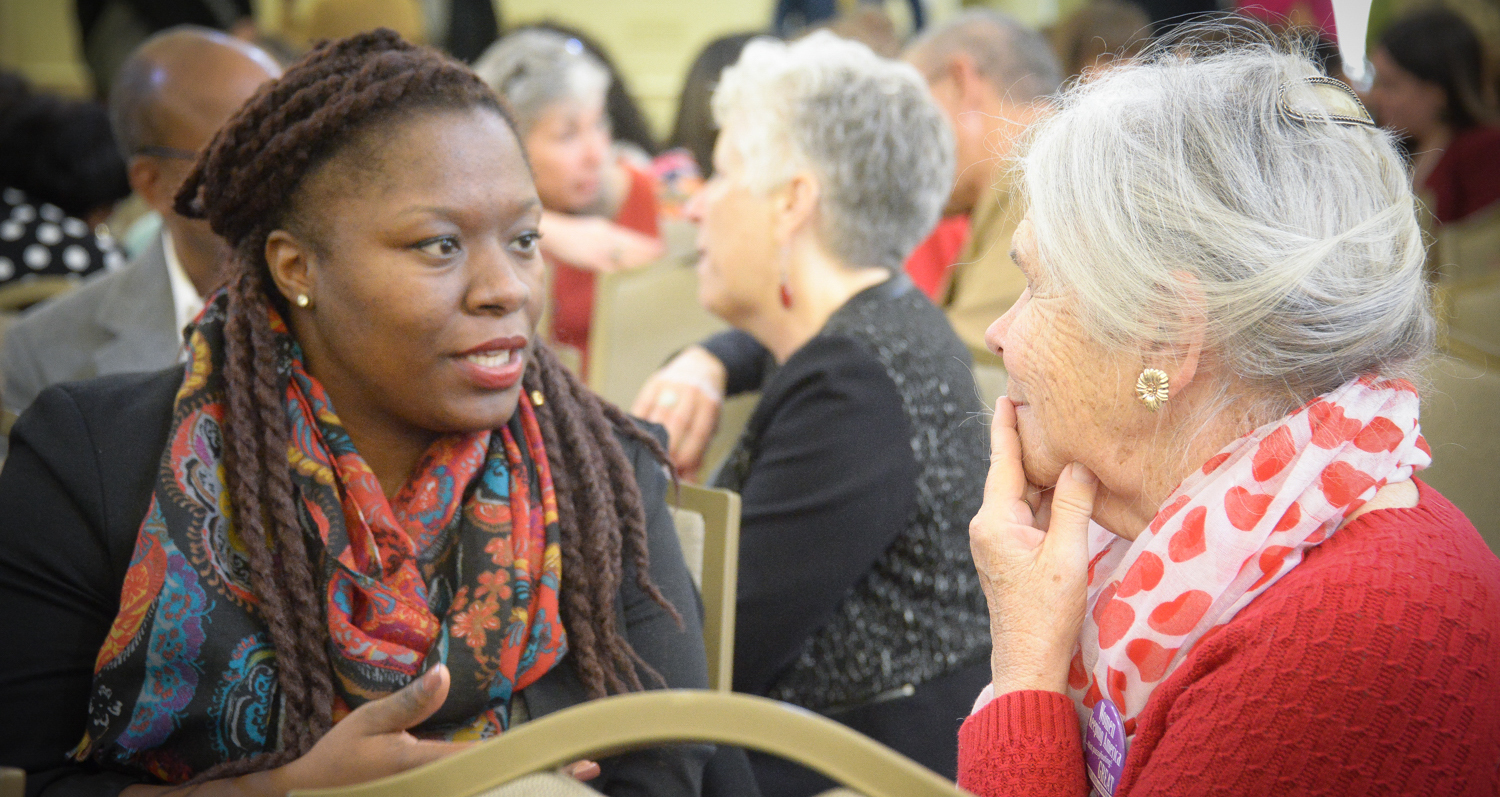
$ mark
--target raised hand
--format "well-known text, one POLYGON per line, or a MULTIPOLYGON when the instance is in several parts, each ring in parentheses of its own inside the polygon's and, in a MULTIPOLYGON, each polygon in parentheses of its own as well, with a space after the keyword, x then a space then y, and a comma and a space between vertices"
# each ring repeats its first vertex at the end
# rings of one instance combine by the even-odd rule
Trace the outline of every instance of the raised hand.
POLYGON ((997 400, 991 435, 991 458, 982 507, 970 524, 971 551, 988 604, 993 642, 992 665, 995 695, 1021 690, 1066 691, 1068 666, 1080 633, 1086 601, 1088 550, 1088 527, 1098 481, 1086 467, 1076 462, 1063 469, 1055 488, 1043 490, 1026 483, 1015 409, 1007 397, 997 400))
POLYGON ((727 379, 725 367, 715 356, 700 346, 691 346, 675 357, 648 380, 639 393, 631 409, 632 414, 664 426, 668 432, 670 458, 679 472, 691 473, 701 465, 704 453, 718 423, 727 379))

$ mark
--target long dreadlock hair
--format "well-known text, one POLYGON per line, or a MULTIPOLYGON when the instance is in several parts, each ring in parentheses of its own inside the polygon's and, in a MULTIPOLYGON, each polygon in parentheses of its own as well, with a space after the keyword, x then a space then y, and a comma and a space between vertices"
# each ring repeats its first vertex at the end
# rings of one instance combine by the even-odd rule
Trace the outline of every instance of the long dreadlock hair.
MULTIPOLYGON (((175 210, 186 217, 203 218, 233 247, 227 293, 224 439, 229 493, 239 531, 249 551, 251 583, 276 653, 283 706, 277 752, 219 765, 198 778, 225 777, 274 767, 303 755, 331 727, 334 692, 326 617, 305 607, 322 605, 314 576, 321 563, 313 561, 298 518, 288 463, 289 424, 267 309, 288 310, 270 275, 263 251, 269 233, 292 222, 294 198, 303 179, 358 134, 413 112, 481 108, 497 112, 515 132, 514 122, 500 100, 467 67, 432 50, 408 44, 392 31, 384 29, 321 45, 276 81, 263 87, 216 136, 176 196, 175 210)), ((616 435, 637 440, 665 464, 665 451, 621 412, 589 390, 539 343, 522 381, 526 391, 540 391, 546 400, 535 408, 555 483, 563 565, 560 606, 574 668, 591 697, 643 689, 639 671, 661 680, 632 648, 617 626, 615 601, 627 556, 640 589, 677 617, 649 576, 645 512, 631 465, 616 435)))

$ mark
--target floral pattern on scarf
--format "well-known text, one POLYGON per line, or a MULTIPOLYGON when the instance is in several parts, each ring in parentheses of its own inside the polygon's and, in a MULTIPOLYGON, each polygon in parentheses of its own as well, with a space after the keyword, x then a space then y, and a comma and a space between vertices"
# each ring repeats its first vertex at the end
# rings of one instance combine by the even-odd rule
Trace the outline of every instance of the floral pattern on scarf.
MULTIPOLYGON (((276 312, 271 313, 291 430, 288 454, 296 505, 323 606, 292 608, 318 612, 327 622, 336 696, 335 720, 363 703, 397 691, 436 662, 447 663, 453 678, 448 701, 416 731, 431 738, 483 738, 507 728, 511 697, 550 670, 568 650, 558 607, 561 571, 557 506, 546 453, 532 407, 524 391, 511 422, 500 430, 445 436, 429 447, 408 483, 390 500, 347 436, 323 387, 303 369, 300 350, 276 312)), ((246 544, 237 531, 226 486, 222 424, 225 413, 223 333, 227 300, 222 292, 213 298, 187 341, 188 360, 152 497, 122 588, 119 612, 97 656, 86 733, 74 756, 135 769, 176 784, 216 764, 277 750, 282 709, 276 655, 251 582, 246 544)))

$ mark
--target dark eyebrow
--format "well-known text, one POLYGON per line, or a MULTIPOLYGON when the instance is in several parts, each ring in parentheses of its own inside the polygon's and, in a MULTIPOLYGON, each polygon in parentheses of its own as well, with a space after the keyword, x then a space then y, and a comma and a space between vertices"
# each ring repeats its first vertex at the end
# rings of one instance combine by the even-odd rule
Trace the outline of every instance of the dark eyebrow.
MULTIPOLYGON (((452 218, 463 214, 461 210, 445 206, 431 206, 421 205, 407 208, 400 212, 403 216, 421 213, 427 213, 444 218, 452 218)), ((538 198, 533 197, 521 202, 517 208, 518 215, 542 210, 542 204, 538 198)))

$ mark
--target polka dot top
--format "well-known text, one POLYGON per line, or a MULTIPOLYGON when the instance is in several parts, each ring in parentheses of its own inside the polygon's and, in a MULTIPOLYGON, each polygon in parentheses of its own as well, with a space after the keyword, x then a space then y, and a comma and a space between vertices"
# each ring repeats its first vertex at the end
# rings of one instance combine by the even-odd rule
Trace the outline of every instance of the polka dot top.
POLYGON ((35 201, 17 188, 4 188, 0 193, 0 289, 42 277, 61 277, 77 279, 98 271, 117 268, 125 262, 110 237, 97 235, 83 220, 66 216, 60 208, 49 203, 35 201))

